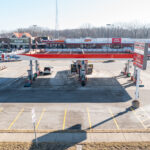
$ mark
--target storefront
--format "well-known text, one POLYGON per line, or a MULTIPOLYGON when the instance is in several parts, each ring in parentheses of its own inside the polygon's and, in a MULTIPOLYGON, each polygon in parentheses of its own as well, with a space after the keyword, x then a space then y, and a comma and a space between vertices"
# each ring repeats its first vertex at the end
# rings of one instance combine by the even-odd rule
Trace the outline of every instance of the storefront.
POLYGON ((30 49, 31 48, 32 40, 32 36, 28 33, 13 33, 12 37, 10 39, 10 47, 13 49, 20 49, 18 50, 23 49, 30 49))
POLYGON ((49 39, 49 37, 37 37, 33 40, 32 41, 32 48, 34 49, 38 49, 36 48, 40 49, 44 49, 47 48, 47 44, 44 42, 42 41, 48 41, 49 39))

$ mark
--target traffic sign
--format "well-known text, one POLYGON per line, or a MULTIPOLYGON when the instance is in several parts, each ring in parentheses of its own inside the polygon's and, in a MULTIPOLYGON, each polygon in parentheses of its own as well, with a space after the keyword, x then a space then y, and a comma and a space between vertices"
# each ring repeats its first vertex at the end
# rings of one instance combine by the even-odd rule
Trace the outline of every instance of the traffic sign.
POLYGON ((34 129, 35 139, 37 147, 38 145, 38 140, 37 139, 35 126, 36 118, 35 109, 33 107, 32 112, 32 121, 34 129))
POLYGON ((32 122, 35 123, 36 122, 36 118, 35 109, 33 107, 32 112, 32 122))

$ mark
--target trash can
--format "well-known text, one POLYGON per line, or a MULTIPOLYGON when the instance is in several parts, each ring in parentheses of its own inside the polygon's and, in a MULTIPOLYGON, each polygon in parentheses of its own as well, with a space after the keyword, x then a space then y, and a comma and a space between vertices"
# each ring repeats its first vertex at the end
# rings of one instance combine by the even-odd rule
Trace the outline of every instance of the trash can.
POLYGON ((138 100, 134 100, 133 102, 132 100, 132 106, 135 110, 136 109, 140 107, 140 102, 138 100))

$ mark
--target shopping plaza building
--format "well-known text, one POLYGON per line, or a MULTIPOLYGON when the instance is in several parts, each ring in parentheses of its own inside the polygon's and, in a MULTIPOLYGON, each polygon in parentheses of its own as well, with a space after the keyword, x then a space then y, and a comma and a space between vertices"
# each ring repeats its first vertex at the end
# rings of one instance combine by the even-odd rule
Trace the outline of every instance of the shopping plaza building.
POLYGON ((32 36, 28 33, 13 33, 11 37, 10 38, 10 48, 15 49, 30 49, 32 44, 32 36))
POLYGON ((14 32, 9 38, 0 38, 0 51, 5 49, 11 50, 15 49, 19 50, 24 49, 46 49, 44 48, 51 49, 101 49, 105 50, 112 49, 124 49, 122 48, 128 49, 132 49, 133 51, 134 45, 134 44, 136 41, 148 43, 150 48, 150 39, 140 39, 122 38, 90 38, 66 39, 51 39, 48 37, 33 37, 28 33, 18 33, 14 32))

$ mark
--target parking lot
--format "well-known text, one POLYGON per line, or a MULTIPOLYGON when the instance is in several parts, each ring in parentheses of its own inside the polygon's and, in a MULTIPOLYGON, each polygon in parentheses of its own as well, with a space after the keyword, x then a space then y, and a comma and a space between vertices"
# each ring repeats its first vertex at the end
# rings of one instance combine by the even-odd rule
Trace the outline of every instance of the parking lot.
MULTIPOLYGON (((93 74, 88 76, 88 82, 86 87, 81 87, 80 82, 75 74, 71 75, 70 72, 70 67, 71 61, 40 61, 41 70, 47 65, 54 66, 52 75, 44 76, 39 76, 30 88, 24 88, 24 83, 27 75, 27 71, 29 68, 29 61, 20 61, 18 62, 8 62, 3 64, 7 66, 7 69, 0 71, 0 117, 1 120, 0 125, 0 130, 33 130, 32 115, 32 109, 35 108, 36 120, 36 130, 71 130, 76 129, 81 130, 107 130, 146 129, 150 128, 150 105, 149 98, 150 86, 149 82, 150 78, 149 74, 150 72, 150 68, 146 71, 141 71, 141 83, 145 86, 140 88, 140 95, 141 107, 134 111, 130 106, 134 98, 135 86, 129 79, 119 73, 123 70, 125 61, 117 61, 113 62, 101 61, 91 61, 94 65, 94 70, 93 74)), ((133 66, 130 71, 133 72, 133 66)), ((149 63, 147 67, 150 67, 149 63)))

